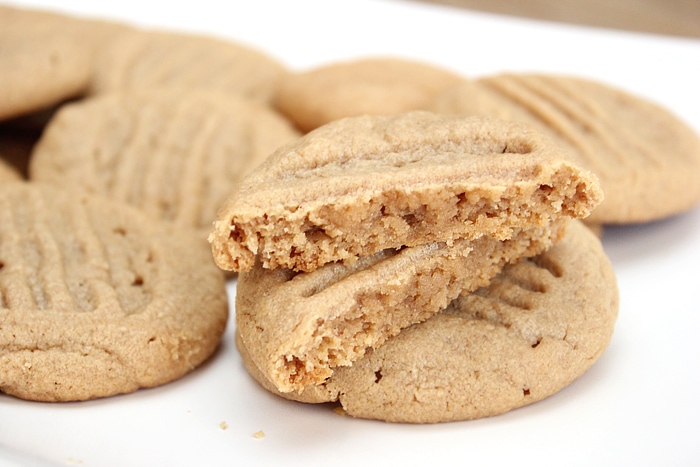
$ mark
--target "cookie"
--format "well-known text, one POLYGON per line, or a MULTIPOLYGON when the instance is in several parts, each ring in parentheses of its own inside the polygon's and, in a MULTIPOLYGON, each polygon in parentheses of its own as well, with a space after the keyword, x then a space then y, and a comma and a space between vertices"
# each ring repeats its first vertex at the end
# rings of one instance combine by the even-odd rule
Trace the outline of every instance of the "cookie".
POLYGON ((487 285, 506 263, 542 252, 562 235, 564 218, 545 228, 524 229, 503 242, 485 234, 476 240, 457 240, 448 244, 440 242, 397 250, 389 249, 361 259, 351 265, 336 263, 329 264, 309 273, 294 273, 287 269, 266 270, 257 263, 251 271, 239 273, 236 300, 236 322, 242 338, 259 368, 280 392, 303 391, 306 386, 320 384, 330 377, 336 368, 349 365, 363 356, 369 348, 375 348, 404 328, 425 320, 442 309, 462 292, 487 285))
POLYGON ((571 77, 529 74, 503 74, 481 78, 475 82, 463 82, 437 98, 431 109, 440 113, 496 116, 503 119, 527 122, 554 140, 571 154, 575 163, 590 170, 598 176, 606 198, 589 217, 591 223, 625 224, 652 221, 686 211, 700 202, 700 136, 676 116, 655 103, 599 82, 571 77))
POLYGON ((438 93, 462 80, 456 73, 431 64, 404 59, 384 57, 380 58, 368 58, 330 64, 303 72, 288 75, 283 81, 274 99, 274 105, 303 131, 307 132, 337 119, 365 115, 387 115, 422 109, 435 98, 438 93))
POLYGON ((90 93, 95 94, 117 90, 139 88, 156 88, 162 86, 177 86, 188 89, 199 89, 246 97, 268 103, 276 91, 283 76, 288 72, 282 64, 261 52, 237 43, 218 38, 164 31, 134 29, 125 31, 109 42, 100 52, 96 60, 96 70, 90 93))
POLYGON ((209 239, 216 262, 222 269, 236 271, 249 270, 258 255, 264 268, 282 267, 308 272, 331 261, 352 261, 385 249, 422 245, 440 241, 450 243, 459 238, 474 239, 486 233, 501 239, 509 238, 514 229, 532 226, 544 226, 557 216, 585 217, 600 201, 602 195, 594 176, 561 159, 558 147, 523 125, 482 118, 436 115, 428 112, 417 111, 393 116, 368 116, 349 118, 332 122, 281 148, 247 177, 221 208, 209 239))
POLYGON ((13 34, 0 29, 0 121, 30 113, 53 105, 67 99, 81 94, 87 89, 91 74, 89 53, 78 43, 69 37, 62 37, 49 34, 13 34))
POLYGON ((0 361, 0 391, 25 399, 44 401, 68 401, 98 398, 164 384, 185 375, 209 357, 217 347, 227 322, 228 308, 224 278, 211 260, 206 244, 191 234, 154 220, 136 209, 96 197, 35 183, 13 182, 0 185, 0 361))
POLYGON ((206 239, 219 207, 244 175, 281 145, 297 138, 299 134, 288 121, 264 105, 241 98, 193 89, 186 92, 178 88, 161 88, 157 90, 131 90, 96 96, 62 107, 49 124, 33 151, 29 170, 31 180, 78 188, 138 207, 153 218, 165 220, 185 228, 196 230, 206 239))
POLYGON ((237 335, 237 343, 245 365, 252 376, 268 390, 285 398, 313 403, 338 401, 351 416, 396 422, 429 423, 474 419, 500 414, 541 400, 563 389, 587 371, 605 351, 612 336, 619 305, 618 289, 613 269, 596 237, 579 222, 574 221, 561 241, 539 256, 506 266, 488 287, 460 296, 443 311, 424 322, 408 328, 348 367, 340 368, 323 384, 306 388, 302 393, 280 393, 258 368, 245 343, 237 335))

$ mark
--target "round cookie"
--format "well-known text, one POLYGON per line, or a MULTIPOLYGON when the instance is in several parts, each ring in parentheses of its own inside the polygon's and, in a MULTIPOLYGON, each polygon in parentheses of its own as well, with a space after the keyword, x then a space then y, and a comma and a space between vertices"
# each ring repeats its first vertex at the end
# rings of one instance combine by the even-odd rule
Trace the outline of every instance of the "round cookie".
POLYGON ((289 75, 284 79, 274 100, 274 105, 305 133, 334 120, 363 115, 387 115, 422 109, 441 91, 464 79, 452 72, 427 63, 395 58, 381 58, 377 57, 330 64, 304 72, 289 75))
POLYGON ((30 165, 30 179, 64 186, 77 187, 138 207, 152 217, 169 221, 183 227, 198 230, 202 238, 206 238, 218 209, 245 174, 258 165, 279 146, 298 137, 298 132, 281 116, 262 104, 236 97, 192 89, 185 92, 178 87, 122 91, 96 96, 63 107, 50 122, 32 154, 30 165))
POLYGON ((433 102, 431 110, 441 113, 475 115, 491 115, 502 119, 526 122, 544 133, 569 152, 574 162, 598 175, 606 199, 594 211, 586 222, 615 224, 651 221, 676 214, 691 208, 700 201, 700 135, 670 112, 658 105, 605 84, 579 78, 530 74, 503 74, 481 78, 475 82, 464 82, 446 91, 433 102))
POLYGON ((245 178, 221 208, 209 238, 216 261, 222 269, 238 271, 251 269, 257 254, 265 268, 283 267, 307 272, 331 261, 352 261, 385 249, 475 238, 486 233, 506 240, 514 229, 546 225, 556 217, 584 217, 600 202, 602 195, 596 177, 566 160, 557 145, 521 124, 488 118, 439 115, 422 110, 390 116, 361 116, 334 121, 281 148, 245 178))
POLYGON ((338 369, 330 379, 322 385, 306 387, 302 393, 279 393, 254 364, 243 342, 238 337, 237 342, 247 369, 265 388, 286 398, 313 403, 339 401, 351 416, 395 422, 430 423, 472 419, 496 415, 543 399, 563 389, 590 368, 609 345, 617 315, 619 299, 614 271, 597 238, 579 222, 573 222, 563 240, 541 255, 506 267, 490 286, 459 297, 447 309, 424 322, 408 328, 349 367, 338 369))
POLYGON ((228 318, 227 295, 223 276, 213 263, 205 243, 193 235, 152 219, 135 209, 97 197, 34 183, 12 182, 0 186, 0 357, 0 391, 25 399, 44 401, 69 401, 99 398, 164 384, 188 373, 210 356, 218 345, 228 318))
POLYGON ((113 39, 100 52, 96 60, 96 68, 91 90, 93 94, 117 90, 139 88, 156 88, 162 86, 178 86, 188 90, 199 89, 219 92, 234 96, 243 96, 263 102, 270 101, 284 75, 288 73, 284 66, 261 52, 237 43, 217 38, 164 31, 140 30, 126 30, 113 39))

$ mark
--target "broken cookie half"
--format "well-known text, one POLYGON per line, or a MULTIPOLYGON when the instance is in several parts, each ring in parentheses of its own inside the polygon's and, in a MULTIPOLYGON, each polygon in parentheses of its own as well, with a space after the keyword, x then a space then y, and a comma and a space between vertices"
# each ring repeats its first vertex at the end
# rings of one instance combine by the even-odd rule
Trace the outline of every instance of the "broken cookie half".
POLYGON ((557 217, 583 218, 601 201, 602 193, 595 176, 567 161, 558 147, 527 126, 488 118, 437 115, 429 112, 417 111, 388 117, 355 117, 332 122, 279 149, 247 177, 221 208, 209 239, 215 260, 222 269, 236 271, 251 270, 257 257, 263 268, 281 267, 308 272, 333 261, 352 262, 380 251, 443 242, 450 244, 459 239, 475 240, 486 233, 500 240, 509 239, 515 231, 535 226, 544 227, 557 217))

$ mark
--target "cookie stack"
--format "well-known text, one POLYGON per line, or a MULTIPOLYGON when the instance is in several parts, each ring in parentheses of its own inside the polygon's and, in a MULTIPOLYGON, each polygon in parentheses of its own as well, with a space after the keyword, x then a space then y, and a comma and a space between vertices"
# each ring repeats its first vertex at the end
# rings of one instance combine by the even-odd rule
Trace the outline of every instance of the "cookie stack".
POLYGON ((611 340, 619 303, 615 274, 597 239, 604 224, 647 222, 686 211, 700 200, 695 178, 700 171, 700 139, 688 126, 657 105, 608 86, 577 78, 541 75, 501 75, 471 80, 429 65, 390 59, 369 59, 327 65, 284 78, 273 104, 307 136, 277 152, 244 182, 222 208, 210 239, 217 263, 224 269, 240 271, 236 307, 237 343, 247 369, 267 390, 289 399, 311 403, 338 402, 351 416, 417 423, 471 419, 498 414, 545 398, 571 383, 595 362, 611 340), (563 195, 588 171, 596 175, 596 182, 563 195), (680 180, 689 188, 670 202, 665 193, 680 180), (551 167, 566 161, 578 170, 564 175, 551 167), (468 153, 473 166, 464 172, 457 162, 468 153), (552 180, 537 179, 545 173, 558 173, 552 180), (544 147, 550 155, 547 163, 539 159, 544 147), (599 186, 606 195, 603 201, 594 194, 599 186), (516 160, 548 166, 519 166, 516 160))
POLYGON ((572 221, 587 216, 603 198, 596 177, 565 160, 559 147, 526 126, 488 118, 439 115, 418 110, 389 117, 356 117, 334 121, 279 149, 247 177, 222 208, 210 239, 218 265, 239 272, 236 311, 238 342, 248 369, 264 386, 288 398, 311 402, 340 401, 351 415, 394 421, 429 422, 466 419, 492 414, 544 398, 583 373, 608 344, 617 312, 617 291, 613 273, 594 235, 572 221), (584 257, 596 251, 591 267, 605 271, 592 281, 601 301, 583 309, 568 303, 551 304, 550 295, 570 293, 559 289, 564 285, 539 286, 543 270, 568 282, 575 264, 551 264, 545 258, 562 237, 569 244, 584 243, 584 257), (477 289, 488 286, 495 276, 508 283, 503 267, 532 257, 531 266, 516 283, 544 295, 547 306, 529 297, 500 301, 477 289), (442 378, 479 373, 493 395, 520 386, 520 398, 500 396, 491 404, 475 404, 475 390, 466 390, 461 379, 456 387, 442 378), (432 328, 446 315, 460 316, 453 331, 489 322, 479 340, 432 328), (488 304, 518 306, 507 313, 533 327, 523 336, 500 316, 488 304), (523 341, 534 349, 546 342, 536 353, 543 359, 539 366, 527 366, 517 355, 523 341), (472 292, 489 297, 479 311, 467 305, 472 292), (587 343, 570 355, 560 353, 570 338, 587 343), (507 368, 509 358, 524 365, 516 380, 507 368), (570 323, 585 322, 573 335, 561 330, 570 323), (438 355, 442 346, 453 346, 452 354, 438 355), (402 341, 406 347, 397 354, 390 350, 402 341), (541 382, 553 373, 558 381, 541 382), (508 341, 520 344, 510 350, 508 341), (452 374, 435 377, 448 369, 452 374), (546 371, 561 365, 562 371, 546 371))

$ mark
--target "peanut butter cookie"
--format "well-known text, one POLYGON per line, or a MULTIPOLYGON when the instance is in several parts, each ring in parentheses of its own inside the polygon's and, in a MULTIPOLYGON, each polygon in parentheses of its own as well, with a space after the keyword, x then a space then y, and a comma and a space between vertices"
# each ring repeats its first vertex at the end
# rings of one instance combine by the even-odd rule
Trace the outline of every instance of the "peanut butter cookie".
POLYGON ((12 182, 0 185, 0 391, 25 399, 44 401, 84 400, 131 392, 143 387, 153 387, 176 379, 191 371, 214 352, 223 333, 228 317, 227 295, 223 276, 212 261, 206 244, 193 235, 152 219, 136 209, 79 192, 73 192, 35 183, 12 182))

